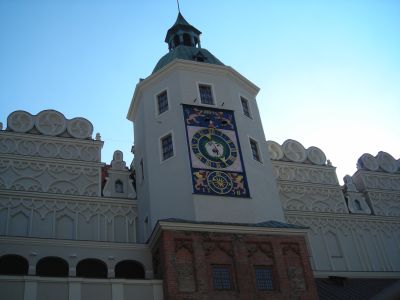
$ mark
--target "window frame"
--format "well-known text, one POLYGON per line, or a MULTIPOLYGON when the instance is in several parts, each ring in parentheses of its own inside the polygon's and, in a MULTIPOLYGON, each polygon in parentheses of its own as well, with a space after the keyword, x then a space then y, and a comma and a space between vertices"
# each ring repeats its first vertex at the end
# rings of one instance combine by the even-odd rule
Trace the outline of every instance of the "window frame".
MULTIPOLYGON (((235 289, 234 284, 232 270, 232 266, 228 264, 212 264, 211 267, 211 278, 212 286, 214 291, 232 291, 235 289), (229 278, 228 276, 230 286, 229 287, 225 287, 223 286, 220 288, 216 286, 215 277, 216 273, 215 275, 214 270, 216 269, 218 268, 222 269, 223 268, 227 271, 229 278)), ((225 283, 221 282, 222 285, 225 285, 223 284, 225 283)))
POLYGON ((197 91, 199 102, 201 105, 212 106, 217 106, 217 103, 214 91, 214 85, 210 83, 198 82, 197 83, 197 91), (210 87, 212 100, 213 103, 211 104, 207 103, 203 103, 202 100, 200 90, 200 86, 205 86, 210 87))
POLYGON ((166 133, 159 137, 159 146, 160 162, 162 163, 171 159, 172 157, 173 159, 176 155, 176 149, 174 140, 174 136, 173 131, 170 131, 166 133), (164 158, 163 143, 163 139, 168 138, 166 137, 171 136, 172 154, 172 155, 166 158, 164 158))
POLYGON ((167 113, 170 109, 169 92, 168 88, 165 88, 159 91, 159 92, 155 94, 154 99, 155 97, 155 111, 156 117, 160 116, 167 113), (160 113, 159 97, 164 93, 166 93, 167 99, 166 97, 167 103, 167 108, 165 111, 161 112, 160 113))
POLYGON ((251 106, 250 105, 250 101, 245 97, 241 95, 239 96, 242 109, 243 114, 250 119, 253 119, 252 114, 251 106), (247 107, 247 113, 246 115, 245 109, 243 103, 244 102, 245 102, 247 107))
MULTIPOLYGON (((257 290, 257 291, 264 292, 270 292, 275 291, 277 290, 276 285, 276 283, 274 279, 274 270, 273 266, 259 265, 258 265, 253 266, 253 267, 255 279, 255 286, 257 290), (257 270, 268 270, 270 271, 270 283, 272 287, 273 288, 260 288, 259 281, 257 275, 257 270)), ((267 286, 269 283, 269 282, 267 282, 267 286)))
POLYGON ((251 156, 253 160, 258 162, 262 164, 263 164, 263 160, 262 155, 260 149, 260 144, 258 140, 250 136, 249 137, 249 143, 251 156), (252 144, 253 142, 256 146, 258 157, 260 159, 256 159, 254 156, 252 144))

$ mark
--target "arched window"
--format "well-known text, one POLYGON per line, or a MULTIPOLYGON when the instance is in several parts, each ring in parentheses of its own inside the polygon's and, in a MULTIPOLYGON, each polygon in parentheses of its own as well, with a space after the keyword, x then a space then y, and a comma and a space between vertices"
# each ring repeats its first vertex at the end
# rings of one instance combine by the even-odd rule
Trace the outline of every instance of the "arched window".
POLYGON ((28 274, 29 264, 27 260, 23 257, 18 255, 5 255, 0 258, 0 274, 3 275, 26 275, 28 274))
POLYGON ((145 279, 145 272, 143 267, 139 262, 131 260, 126 260, 119 262, 115 267, 115 276, 116 278, 137 279, 145 279))
POLYGON ((184 35, 183 33, 183 44, 186 46, 192 46, 191 38, 189 34, 185 33, 184 35))
POLYGON ((115 183, 115 192, 118 193, 123 193, 124 191, 123 182, 121 180, 117 180, 115 183))
POLYGON ((42 276, 61 277, 68 277, 69 272, 69 268, 68 264, 64 259, 57 257, 46 257, 39 260, 36 266, 36 275, 42 276))
POLYGON ((356 210, 357 209, 358 210, 362 210, 361 204, 359 200, 356 199, 354 202, 356 210))
POLYGON ((85 259, 81 261, 77 264, 76 271, 76 276, 78 277, 95 278, 107 278, 107 266, 103 261, 96 259, 85 259))

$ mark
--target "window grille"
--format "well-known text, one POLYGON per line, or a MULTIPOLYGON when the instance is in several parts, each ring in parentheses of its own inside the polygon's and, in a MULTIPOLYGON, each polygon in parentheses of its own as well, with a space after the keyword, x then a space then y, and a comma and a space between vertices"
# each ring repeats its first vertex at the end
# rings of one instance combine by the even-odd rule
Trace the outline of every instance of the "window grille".
POLYGON ((165 160, 173 156, 174 154, 173 148, 172 135, 170 134, 167 135, 161 138, 162 154, 162 160, 165 160))
POLYGON ((199 89, 201 102, 202 104, 206 104, 213 105, 214 103, 211 86, 207 85, 199 85, 199 89))

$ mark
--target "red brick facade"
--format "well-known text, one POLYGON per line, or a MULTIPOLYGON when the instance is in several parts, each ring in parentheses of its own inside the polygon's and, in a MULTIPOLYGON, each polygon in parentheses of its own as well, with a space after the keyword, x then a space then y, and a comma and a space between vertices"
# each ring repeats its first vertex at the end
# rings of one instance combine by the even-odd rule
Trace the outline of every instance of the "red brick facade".
POLYGON ((300 235, 263 235, 185 231, 161 230, 160 238, 153 250, 156 275, 163 279, 164 285, 164 297, 168 300, 211 300, 216 299, 220 300, 237 299, 245 300, 260 299, 318 299, 312 272, 309 261, 304 237, 300 235), (231 271, 232 290, 214 290, 212 266, 224 266, 231 271), (257 290, 255 267, 272 267, 274 289, 270 291, 257 290))

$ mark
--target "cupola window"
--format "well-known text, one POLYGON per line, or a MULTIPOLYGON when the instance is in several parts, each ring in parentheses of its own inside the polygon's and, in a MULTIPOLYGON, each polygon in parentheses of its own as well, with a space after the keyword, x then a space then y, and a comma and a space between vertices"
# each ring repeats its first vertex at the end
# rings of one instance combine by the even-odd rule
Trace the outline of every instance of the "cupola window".
POLYGON ((179 45, 180 43, 180 39, 178 35, 175 35, 174 38, 174 43, 175 47, 179 45))
POLYGON ((189 34, 185 33, 183 35, 183 44, 186 46, 192 46, 191 38, 189 34))

